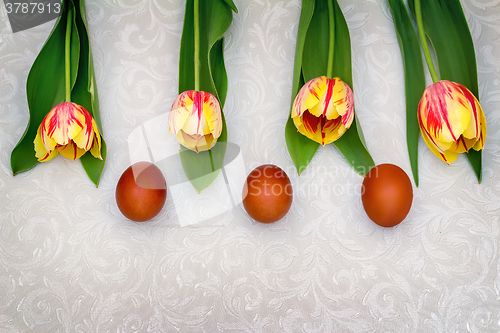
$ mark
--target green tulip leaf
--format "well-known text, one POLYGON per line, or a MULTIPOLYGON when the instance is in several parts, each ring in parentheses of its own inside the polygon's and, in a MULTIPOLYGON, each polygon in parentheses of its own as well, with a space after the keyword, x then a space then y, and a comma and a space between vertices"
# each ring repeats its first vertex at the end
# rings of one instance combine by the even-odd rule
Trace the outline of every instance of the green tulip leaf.
MULTIPOLYGON (((218 39, 210 50, 210 67, 212 75, 213 83, 215 87, 216 94, 213 94, 218 97, 219 103, 220 101, 221 111, 224 106, 226 98, 228 86, 228 80, 224 60, 223 52, 224 42, 224 38, 218 39)), ((225 129, 225 122, 224 127, 225 129)))
POLYGON ((235 5, 233 1, 234 0, 224 0, 226 3, 231 9, 232 10, 236 13, 238 13, 237 7, 235 5))
POLYGON ((222 115, 223 119, 223 129, 216 145, 209 150, 197 153, 190 150, 181 145, 180 148, 180 158, 186 177, 197 191, 199 193, 204 189, 211 185, 217 177, 222 168, 227 145, 227 131, 226 131, 224 115, 222 115))
POLYGON ((420 130, 418 120, 418 105, 426 86, 424 70, 419 39, 413 25, 409 14, 402 0, 389 0, 389 2, 403 59, 405 83, 406 109, 406 123, 407 144, 410 162, 414 180, 417 187, 419 185, 418 166, 418 145, 420 134, 420 130))
POLYGON ((297 36, 295 55, 293 78, 292 87, 292 92, 291 103, 293 104, 295 97, 301 88, 305 84, 304 79, 302 71, 302 67, 304 50, 308 28, 311 22, 314 11, 315 4, 315 0, 303 0, 301 10, 298 29, 297 36))
MULTIPOLYGON (((319 143, 309 139, 297 131, 292 119, 289 116, 285 129, 285 136, 287 148, 297 170, 300 175, 310 162, 318 149, 319 143)), ((300 89, 304 84, 304 80, 302 70, 302 64, 307 32, 313 16, 315 4, 315 0, 303 0, 302 5, 297 36, 292 87, 292 97, 291 104, 293 105, 294 100, 300 89)))
MULTIPOLYGON (((336 0, 303 0, 297 42, 295 58, 292 105, 296 95, 305 82, 323 75, 327 75, 330 45, 333 40, 334 45, 333 62, 333 76, 339 78, 352 87, 352 70, 350 36, 346 21, 336 0), (334 25, 330 24, 328 7, 333 4, 333 13, 334 25), (332 32, 334 34, 333 39, 329 39, 332 32)), ((375 164, 366 147, 356 115, 353 123, 343 136, 333 143, 353 168, 364 177, 375 164)), ((287 123, 285 133, 288 150, 300 175, 309 163, 318 148, 319 144, 305 137, 297 131, 291 119, 287 123)))
POLYGON ((72 90, 72 101, 84 107, 94 118, 101 134, 101 154, 102 160, 94 157, 90 152, 85 153, 80 159, 83 167, 90 179, 98 186, 99 182, 104 166, 106 158, 106 145, 102 133, 102 129, 99 111, 97 88, 94 72, 93 59, 88 36, 86 17, 85 4, 85 0, 71 0, 75 2, 76 14, 76 24, 80 37, 80 60, 78 68, 78 74, 75 85, 72 90))
MULTIPOLYGON (((199 46, 199 62, 200 75, 199 90, 209 92, 218 98, 222 109, 226 98, 228 83, 223 54, 223 35, 232 22, 232 10, 238 12, 232 0, 216 0, 208 1, 200 0, 199 5, 199 27, 200 31, 199 46)), ((223 115, 223 128, 217 144, 210 151, 197 153, 181 146, 180 151, 181 162, 186 176, 195 189, 200 192, 211 184, 217 177, 222 167, 226 149, 227 135, 226 123, 223 115)), ((187 0, 181 41, 179 65, 179 94, 186 91, 195 89, 195 65, 194 61, 195 47, 194 14, 194 0, 187 0)))
MULTIPOLYGON (((465 86, 479 99, 479 94, 477 74, 477 68, 473 40, 462 8, 459 0, 421 0, 422 14, 425 32, 431 43, 436 55, 438 66, 439 75, 441 80, 447 80, 459 83, 465 86)), ((481 182, 482 172, 482 152, 471 149, 467 154, 468 159, 476 174, 478 181, 481 182)), ((415 14, 415 5, 414 0, 407 1, 414 16, 415 14)))
POLYGON ((319 147, 319 143, 309 139, 305 136, 298 132, 295 126, 291 117, 288 118, 285 129, 285 137, 288 150, 296 168, 299 175, 302 173, 314 156, 316 152, 319 147))
MULTIPOLYGON (((365 176, 375 164, 371 156, 368 151, 357 115, 355 114, 355 118, 351 126, 334 144, 348 162, 360 175, 365 176)), ((351 49, 349 30, 345 19, 339 6, 336 0, 335 1, 335 54, 333 71, 335 76, 337 76, 351 87, 353 87, 352 76, 351 49)))
POLYGON ((305 83, 315 78, 325 75, 327 71, 328 59, 330 28, 328 9, 328 3, 333 0, 328 0, 326 1, 316 1, 312 18, 308 27, 304 45, 302 61, 301 65, 304 81, 305 83))
POLYGON ((14 175, 34 167, 38 162, 35 156, 34 143, 38 128, 44 118, 53 107, 65 101, 65 43, 67 19, 72 19, 70 73, 71 83, 73 87, 77 77, 80 49, 79 35, 75 23, 75 9, 72 1, 62 2, 61 14, 57 20, 52 31, 30 69, 27 80, 27 96, 29 111, 29 122, 23 135, 11 154, 11 167, 14 175))

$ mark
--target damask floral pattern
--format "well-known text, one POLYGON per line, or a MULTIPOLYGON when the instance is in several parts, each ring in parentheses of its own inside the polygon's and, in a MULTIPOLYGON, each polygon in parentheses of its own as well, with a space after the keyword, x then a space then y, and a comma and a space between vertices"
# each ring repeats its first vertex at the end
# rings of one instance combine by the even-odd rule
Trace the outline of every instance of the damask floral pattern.
MULTIPOLYGON (((166 206, 153 221, 140 224, 127 221, 117 209, 113 191, 122 172, 131 164, 129 135, 148 121, 166 114, 177 95, 178 57, 184 7, 184 1, 87 0, 87 13, 98 87, 104 138, 108 145, 108 159, 98 188, 88 181, 80 163, 60 158, 13 177, 10 168, 10 155, 28 120, 25 83, 28 71, 55 21, 13 35, 3 6, 0 12, 0 238, 0 326, 2 332, 217 332, 499 332, 500 328, 500 48, 500 1, 461 0, 476 46, 481 104, 489 126, 484 152, 483 181, 480 185, 463 155, 450 167, 436 158, 420 141, 420 187, 414 189, 414 206, 403 223, 388 230, 373 224, 364 213, 359 193, 362 178, 351 169, 337 150, 324 146, 299 178, 285 146, 284 127, 290 111, 292 71, 300 1, 234 0, 239 11, 226 35, 225 56, 230 86, 225 107, 229 141, 240 146, 246 172, 265 162, 281 166, 291 178, 295 195, 291 211, 283 220, 268 226, 254 223, 239 204, 216 218, 222 224, 180 226, 173 198, 168 194, 166 206)), ((388 4, 383 0, 339 1, 351 30, 353 62, 354 102, 369 149, 376 163, 395 163, 411 174, 406 148, 403 64, 388 4)), ((191 205, 194 211, 208 204, 202 193, 191 205)))

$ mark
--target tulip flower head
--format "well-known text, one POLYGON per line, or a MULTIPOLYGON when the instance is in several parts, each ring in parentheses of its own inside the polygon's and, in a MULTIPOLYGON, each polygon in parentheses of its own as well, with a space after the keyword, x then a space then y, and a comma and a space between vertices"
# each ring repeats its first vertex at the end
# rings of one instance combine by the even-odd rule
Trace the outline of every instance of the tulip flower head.
POLYGON ((50 160, 60 154, 69 159, 75 159, 79 158, 89 150, 94 157, 101 159, 101 137, 96 122, 89 112, 83 107, 77 104, 70 102, 64 102, 53 107, 42 121, 39 127, 34 141, 35 155, 40 162, 45 162, 50 160))
POLYGON ((342 136, 351 125, 354 118, 353 93, 350 87, 339 78, 328 79, 325 75, 311 80, 302 87, 296 97, 292 107, 291 116, 298 131, 310 139, 323 145, 333 142, 342 136))
POLYGON ((168 129, 171 134, 175 134, 180 144, 191 150, 198 152, 209 150, 216 144, 217 140, 221 134, 223 125, 220 105, 216 97, 209 93, 202 91, 189 90, 182 93, 177 97, 172 106, 169 114, 168 129))
POLYGON ((436 156, 449 164, 456 160, 459 153, 467 152, 471 147, 475 150, 482 150, 484 145, 484 140, 486 136, 486 120, 482 109, 476 97, 464 86, 458 83, 445 80, 441 80, 427 87, 424 92, 419 104, 418 111, 418 118, 422 135, 426 144, 436 156))

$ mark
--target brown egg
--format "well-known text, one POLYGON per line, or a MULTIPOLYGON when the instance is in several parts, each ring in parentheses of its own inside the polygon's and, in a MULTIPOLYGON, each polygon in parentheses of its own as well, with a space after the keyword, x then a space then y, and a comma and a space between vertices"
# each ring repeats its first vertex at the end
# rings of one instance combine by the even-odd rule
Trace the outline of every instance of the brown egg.
POLYGON ((285 172, 280 168, 274 165, 266 164, 258 167, 251 172, 247 178, 243 191, 243 204, 247 212, 254 220, 264 223, 271 223, 279 220, 284 217, 289 210, 291 206, 293 198, 293 192, 290 180, 285 172))
POLYGON ((391 227, 400 223, 407 215, 412 205, 413 193, 411 181, 405 172, 398 166, 391 164, 381 164, 371 169, 365 177, 362 186, 362 191, 361 195, 364 208, 370 219, 377 224, 384 227, 391 227))
POLYGON ((134 164, 124 171, 117 184, 115 196, 118 207, 124 216, 134 221, 139 222, 150 220, 160 212, 165 203, 167 191, 165 178, 159 168, 153 164, 148 162, 142 161, 134 164))

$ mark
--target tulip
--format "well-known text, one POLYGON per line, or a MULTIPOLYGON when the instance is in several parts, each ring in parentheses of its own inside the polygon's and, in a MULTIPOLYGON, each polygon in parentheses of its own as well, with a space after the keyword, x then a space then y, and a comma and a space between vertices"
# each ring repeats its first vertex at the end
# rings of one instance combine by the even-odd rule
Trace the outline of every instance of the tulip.
POLYGON ((189 90, 182 93, 177 97, 172 106, 169 114, 168 125, 168 129, 171 134, 175 134, 179 143, 189 149, 197 152, 209 150, 216 144, 217 140, 221 134, 223 125, 220 105, 216 97, 209 93, 202 91, 189 90))
POLYGON ((339 78, 328 79, 325 75, 311 80, 302 87, 296 97, 292 107, 291 116, 298 131, 310 139, 323 145, 333 142, 342 136, 351 125, 354 118, 353 93, 350 87, 339 78))
POLYGON ((441 80, 427 87, 424 92, 419 104, 418 111, 418 118, 422 135, 426 144, 436 156, 449 164, 456 160, 459 153, 467 152, 471 147, 475 150, 482 150, 484 145, 484 140, 486 136, 486 120, 482 109, 476 97, 464 86, 458 83, 445 80, 441 80))
POLYGON ((64 102, 53 107, 42 121, 39 127, 34 141, 35 155, 40 162, 45 162, 50 160, 60 154, 69 159, 74 159, 79 158, 89 150, 94 157, 101 159, 101 137, 96 122, 87 110, 83 107, 77 104, 70 102, 64 102))

